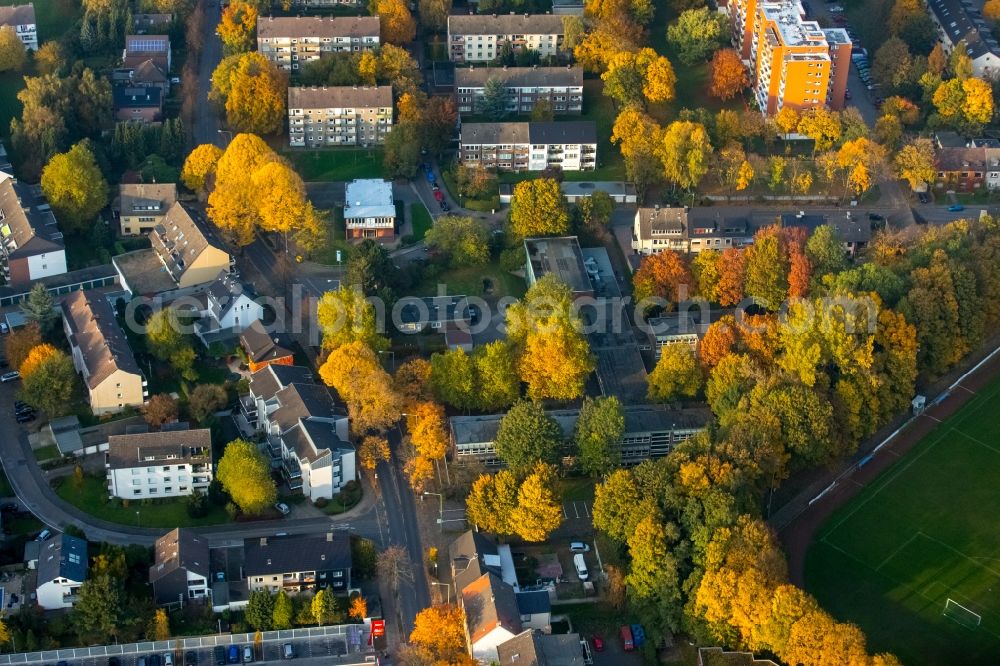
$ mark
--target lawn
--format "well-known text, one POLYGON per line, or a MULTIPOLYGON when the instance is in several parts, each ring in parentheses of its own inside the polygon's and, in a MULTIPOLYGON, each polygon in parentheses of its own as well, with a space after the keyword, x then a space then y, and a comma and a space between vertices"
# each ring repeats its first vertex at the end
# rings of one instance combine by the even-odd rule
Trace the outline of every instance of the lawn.
POLYGON ((313 254, 310 258, 315 262, 327 265, 345 264, 352 246, 346 240, 346 232, 342 207, 336 207, 331 211, 330 218, 329 232, 326 245, 319 251, 313 254), (341 252, 340 261, 337 260, 337 250, 341 252))
POLYGON ((82 487, 77 487, 72 478, 60 479, 53 483, 58 495, 64 500, 95 517, 118 524, 168 528, 213 525, 229 522, 229 518, 222 507, 209 503, 209 515, 199 518, 192 518, 188 515, 184 499, 160 500, 152 505, 135 501, 124 507, 122 500, 108 500, 106 481, 103 477, 85 476, 82 487))
POLYGON ((282 153, 292 164, 304 181, 315 182, 319 181, 336 182, 364 178, 377 178, 383 176, 383 148, 377 147, 366 149, 342 149, 334 148, 322 150, 286 150, 282 153))
POLYGON ((422 240, 427 232, 433 225, 433 219, 425 206, 421 202, 410 203, 410 217, 412 225, 412 241, 415 242, 422 240))
POLYGON ((994 514, 997 489, 1000 485, 1000 449, 995 445, 996 414, 1000 406, 1000 380, 993 382, 951 418, 941 423, 910 453, 830 518, 809 551, 806 562, 806 586, 836 618, 856 623, 867 633, 871 651, 892 651, 905 663, 947 664, 996 664, 1000 643, 1000 526, 994 514), (945 610, 949 599, 965 607, 970 613, 953 606, 947 616, 945 610))
POLYGON ((510 296, 520 298, 527 291, 524 279, 503 270, 497 261, 483 266, 466 267, 447 271, 436 277, 425 280, 416 286, 414 294, 420 296, 439 296, 438 284, 446 285, 445 293, 449 295, 488 296, 495 298, 510 296), (493 287, 491 294, 485 294, 484 280, 491 280, 493 287))
POLYGON ((33 451, 37 461, 42 462, 59 458, 61 455, 57 446, 53 444, 54 445, 43 446, 33 451))

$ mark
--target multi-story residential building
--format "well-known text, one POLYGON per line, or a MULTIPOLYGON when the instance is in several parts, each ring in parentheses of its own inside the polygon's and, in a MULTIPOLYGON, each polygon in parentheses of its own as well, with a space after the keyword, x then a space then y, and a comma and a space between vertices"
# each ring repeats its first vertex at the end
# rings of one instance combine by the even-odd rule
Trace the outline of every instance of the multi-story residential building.
POLYGON ((311 370, 299 366, 269 365, 251 376, 249 394, 241 398, 242 414, 249 424, 265 435, 264 447, 274 466, 279 468, 290 488, 299 491, 314 501, 321 498, 329 499, 342 490, 346 484, 356 479, 356 456, 354 446, 350 443, 348 417, 335 404, 327 387, 315 383, 311 370))
POLYGON ((14 29, 15 33, 27 49, 34 50, 38 49, 37 25, 33 3, 22 5, 4 6, 0 7, 0 27, 8 26, 14 29))
POLYGON ((87 542, 81 538, 62 533, 57 533, 41 544, 38 557, 37 571, 36 599, 39 606, 45 610, 58 610, 72 607, 75 603, 79 589, 86 580, 88 569, 88 561, 87 542))
MULTIPOLYGON (((634 465, 646 460, 665 456, 679 443, 685 441, 706 427, 711 415, 707 409, 694 408, 678 409, 660 405, 629 405, 624 408, 625 431, 619 443, 623 465, 634 465)), ((450 422, 450 436, 452 448, 457 462, 476 461, 492 466, 503 465, 496 454, 495 440, 502 414, 491 415, 451 417, 450 422)), ((558 423, 566 438, 571 438, 580 412, 576 409, 548 410, 548 415, 558 423)))
POLYGON ((709 208, 663 207, 658 205, 651 208, 639 208, 634 219, 632 247, 635 252, 642 255, 657 254, 667 249, 682 252, 697 253, 709 249, 722 251, 731 247, 740 247, 750 244, 755 230, 751 221, 749 209, 738 207, 713 207, 709 208))
POLYGON ((973 192, 982 188, 995 189, 1000 187, 1000 148, 986 147, 961 147, 940 147, 936 152, 936 177, 934 185, 939 188, 945 188, 963 192, 973 192))
POLYGON ((49 205, 42 195, 40 186, 31 186, 20 183, 7 173, 0 172, 0 268, 6 281, 11 284, 24 284, 34 280, 65 274, 67 270, 64 240, 49 205))
POLYGON ((596 168, 597 156, 597 137, 596 124, 592 121, 561 121, 550 122, 465 123, 461 126, 459 142, 460 161, 466 165, 517 171, 540 171, 550 168, 559 168, 564 171, 592 170, 596 168))
POLYGON ((950 53, 960 42, 964 44, 967 55, 972 59, 973 73, 976 77, 993 80, 1000 71, 1000 45, 991 29, 989 21, 984 19, 982 13, 982 4, 969 2, 962 0, 928 0, 926 4, 930 11, 930 16, 936 25, 938 34, 944 48, 950 53))
POLYGON ((124 333, 118 323, 113 308, 104 294, 75 291, 65 297, 61 304, 64 331, 70 344, 74 366, 82 376, 87 389, 90 406, 95 415, 114 413, 128 407, 141 407, 148 397, 147 382, 135 360, 124 333))
POLYGON ((127 69, 134 69, 147 60, 152 60, 155 65, 165 72, 170 72, 172 63, 172 54, 169 36, 164 34, 154 35, 127 35, 125 39, 125 47, 123 51, 123 67, 127 69))
POLYGON ((187 496, 196 491, 206 493, 213 478, 211 443, 211 431, 206 428, 193 430, 173 428, 161 431, 109 436, 106 457, 106 470, 109 496, 127 500, 187 496))
POLYGON ((119 220, 121 234, 130 235, 146 233, 162 222, 167 211, 177 200, 177 188, 175 183, 157 183, 141 184, 120 184, 119 196, 113 208, 119 220))
POLYGON ((515 52, 526 50, 537 51, 542 58, 558 56, 564 35, 562 16, 548 15, 515 14, 505 15, 452 15, 448 17, 447 34, 450 59, 455 62, 490 62, 502 54, 506 42, 515 52))
POLYGON ((313 8, 318 7, 323 8, 338 7, 360 7, 363 3, 359 0, 292 0, 292 7, 299 7, 313 8))
POLYGON ((352 240, 367 238, 386 240, 394 240, 396 233, 396 210, 393 198, 392 182, 380 179, 360 179, 349 182, 346 187, 344 218, 347 238, 352 240))
POLYGON ((337 592, 345 592, 350 588, 352 559, 349 536, 345 530, 323 534, 298 535, 279 537, 264 537, 245 540, 243 568, 249 591, 264 590, 274 593, 282 590, 289 593, 327 589, 337 592))
POLYGON ((336 87, 289 87, 288 92, 289 140, 292 147, 313 147, 382 144, 391 128, 393 115, 391 86, 340 86, 336 87))
POLYGON ((231 273, 221 272, 217 279, 208 285, 203 291, 178 301, 199 317, 193 325, 193 333, 206 347, 218 342, 229 344, 235 342, 244 329, 254 322, 260 321, 264 313, 263 306, 257 302, 256 294, 231 273))
POLYGON ((280 345, 278 338, 269 334, 260 320, 256 320, 243 330, 240 336, 240 345, 246 354, 249 371, 255 373, 269 365, 281 365, 292 366, 294 355, 292 351, 280 345))
POLYGON ((186 600, 202 599, 210 595, 210 554, 207 540, 190 529, 176 528, 157 539, 154 548, 155 560, 149 571, 149 581, 153 588, 153 595, 158 605, 183 605, 186 600))
POLYGON ((216 280, 221 272, 229 272, 232 265, 232 258, 219 242, 198 224, 185 207, 177 201, 168 210, 162 221, 154 227, 149 235, 153 250, 173 282, 181 289, 207 283, 216 280))
POLYGON ((354 52, 377 49, 380 42, 379 16, 345 17, 300 17, 259 17, 257 23, 257 50, 273 63, 287 70, 297 70, 306 63, 319 59, 323 53, 354 52))
POLYGON ((556 115, 579 115, 582 111, 583 89, 583 72, 581 67, 505 67, 499 68, 472 68, 458 67, 455 71, 455 101, 459 113, 475 113, 479 111, 484 95, 487 81, 496 80, 503 82, 507 95, 507 111, 513 115, 529 114, 538 100, 548 100, 556 115))
POLYGON ((851 41, 844 29, 822 29, 817 22, 805 20, 805 13, 799 0, 732 0, 728 7, 734 43, 749 68, 755 96, 759 109, 771 116, 785 106, 801 110, 817 106, 827 106, 838 110, 843 108, 850 65, 851 41))

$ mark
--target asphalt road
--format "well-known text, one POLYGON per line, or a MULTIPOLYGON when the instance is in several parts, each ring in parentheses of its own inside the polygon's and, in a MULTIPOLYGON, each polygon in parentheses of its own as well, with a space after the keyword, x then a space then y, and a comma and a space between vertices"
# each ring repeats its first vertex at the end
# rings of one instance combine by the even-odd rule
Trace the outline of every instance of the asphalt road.
POLYGON ((203 0, 205 17, 202 29, 203 48, 200 55, 197 80, 198 84, 196 117, 193 135, 196 144, 213 143, 224 148, 230 135, 219 134, 221 125, 217 111, 213 105, 208 102, 208 95, 211 88, 211 74, 222 59, 222 44, 215 31, 221 19, 221 11, 219 0, 203 0))

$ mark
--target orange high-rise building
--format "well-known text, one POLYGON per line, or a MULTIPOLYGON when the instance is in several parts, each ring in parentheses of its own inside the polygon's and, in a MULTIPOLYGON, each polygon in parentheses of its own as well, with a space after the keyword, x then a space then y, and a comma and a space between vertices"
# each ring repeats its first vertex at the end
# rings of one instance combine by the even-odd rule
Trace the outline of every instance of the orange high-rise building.
POLYGON ((728 7, 736 47, 750 69, 754 95, 761 110, 771 116, 786 106, 800 110, 823 105, 838 111, 843 108, 850 63, 851 41, 844 29, 823 29, 814 21, 805 20, 802 7, 798 0, 773 1, 731 0, 728 7))

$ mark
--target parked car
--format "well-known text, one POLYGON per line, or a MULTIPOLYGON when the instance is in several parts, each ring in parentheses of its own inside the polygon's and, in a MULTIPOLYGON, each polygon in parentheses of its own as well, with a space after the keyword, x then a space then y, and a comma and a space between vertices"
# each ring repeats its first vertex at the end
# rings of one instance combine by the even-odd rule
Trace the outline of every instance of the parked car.
POLYGON ((947 209, 950 212, 960 212, 964 210, 964 205, 955 203, 949 206, 947 209))
POLYGON ((574 567, 578 578, 582 581, 586 581, 589 577, 589 573, 582 553, 578 553, 573 556, 574 567))
POLYGON ((574 553, 584 553, 590 551, 589 545, 583 542, 578 541, 570 542, 570 551, 574 553))
POLYGON ((0 322, 0 334, 7 335, 10 331, 10 329, 8 324, 4 322, 0 322))
POLYGON ((174 662, 173 658, 173 654, 169 652, 163 654, 163 662, 164 666, 173 666, 174 662))
POLYGON ((284 659, 295 659, 295 653, 294 646, 290 643, 284 643, 282 653, 284 659))
POLYGON ((243 663, 252 663, 254 660, 254 655, 252 646, 248 645, 243 647, 243 663))
POLYGON ((426 177, 428 182, 432 184, 436 182, 436 177, 433 171, 431 170, 427 170, 426 173, 426 177))
POLYGON ((225 666, 226 662, 226 650, 224 646, 218 645, 213 649, 215 660, 216 666, 225 666))
POLYGON ((185 655, 185 666, 196 666, 197 662, 197 654, 193 651, 188 651, 185 655))
POLYGON ((240 662, 239 655, 239 648, 234 645, 230 645, 228 649, 228 662, 231 664, 236 664, 240 662))
POLYGON ((869 213, 867 218, 871 221, 882 221, 885 219, 883 215, 875 213, 869 213))
POLYGON ((448 203, 444 201, 443 201, 439 203, 441 208, 443 212, 448 212, 450 211, 450 207, 448 203))
POLYGON ((645 641, 645 635, 644 628, 639 624, 631 624, 631 631, 635 648, 641 648, 645 641))
POLYGON ((444 199, 443 193, 438 189, 433 191, 433 195, 435 200, 441 203, 444 199))
POLYGON ((592 642, 593 650, 597 652, 604 652, 604 642, 603 638, 599 635, 595 634, 592 638, 592 642))
POLYGON ((16 415, 15 420, 18 424, 22 424, 32 422, 37 419, 35 413, 28 413, 16 415))
POLYGON ((918 195, 918 199, 921 204, 926 204, 929 202, 929 198, 926 192, 919 192, 918 195))
POLYGON ((290 515, 290 508, 287 504, 279 502, 274 505, 275 509, 284 516, 290 515))
POLYGON ((144 656, 142 656, 137 659, 137 666, 147 666, 147 658, 144 656))
POLYGON ((37 541, 41 542, 47 540, 51 535, 51 531, 46 528, 41 531, 36 538, 36 542, 37 541))
POLYGON ((19 371, 12 371, 0 375, 0 383, 6 383, 14 381, 20 380, 21 377, 19 371))
POLYGON ((624 651, 628 652, 633 651, 635 647, 630 627, 627 625, 622 625, 620 628, 620 635, 623 645, 624 651))

